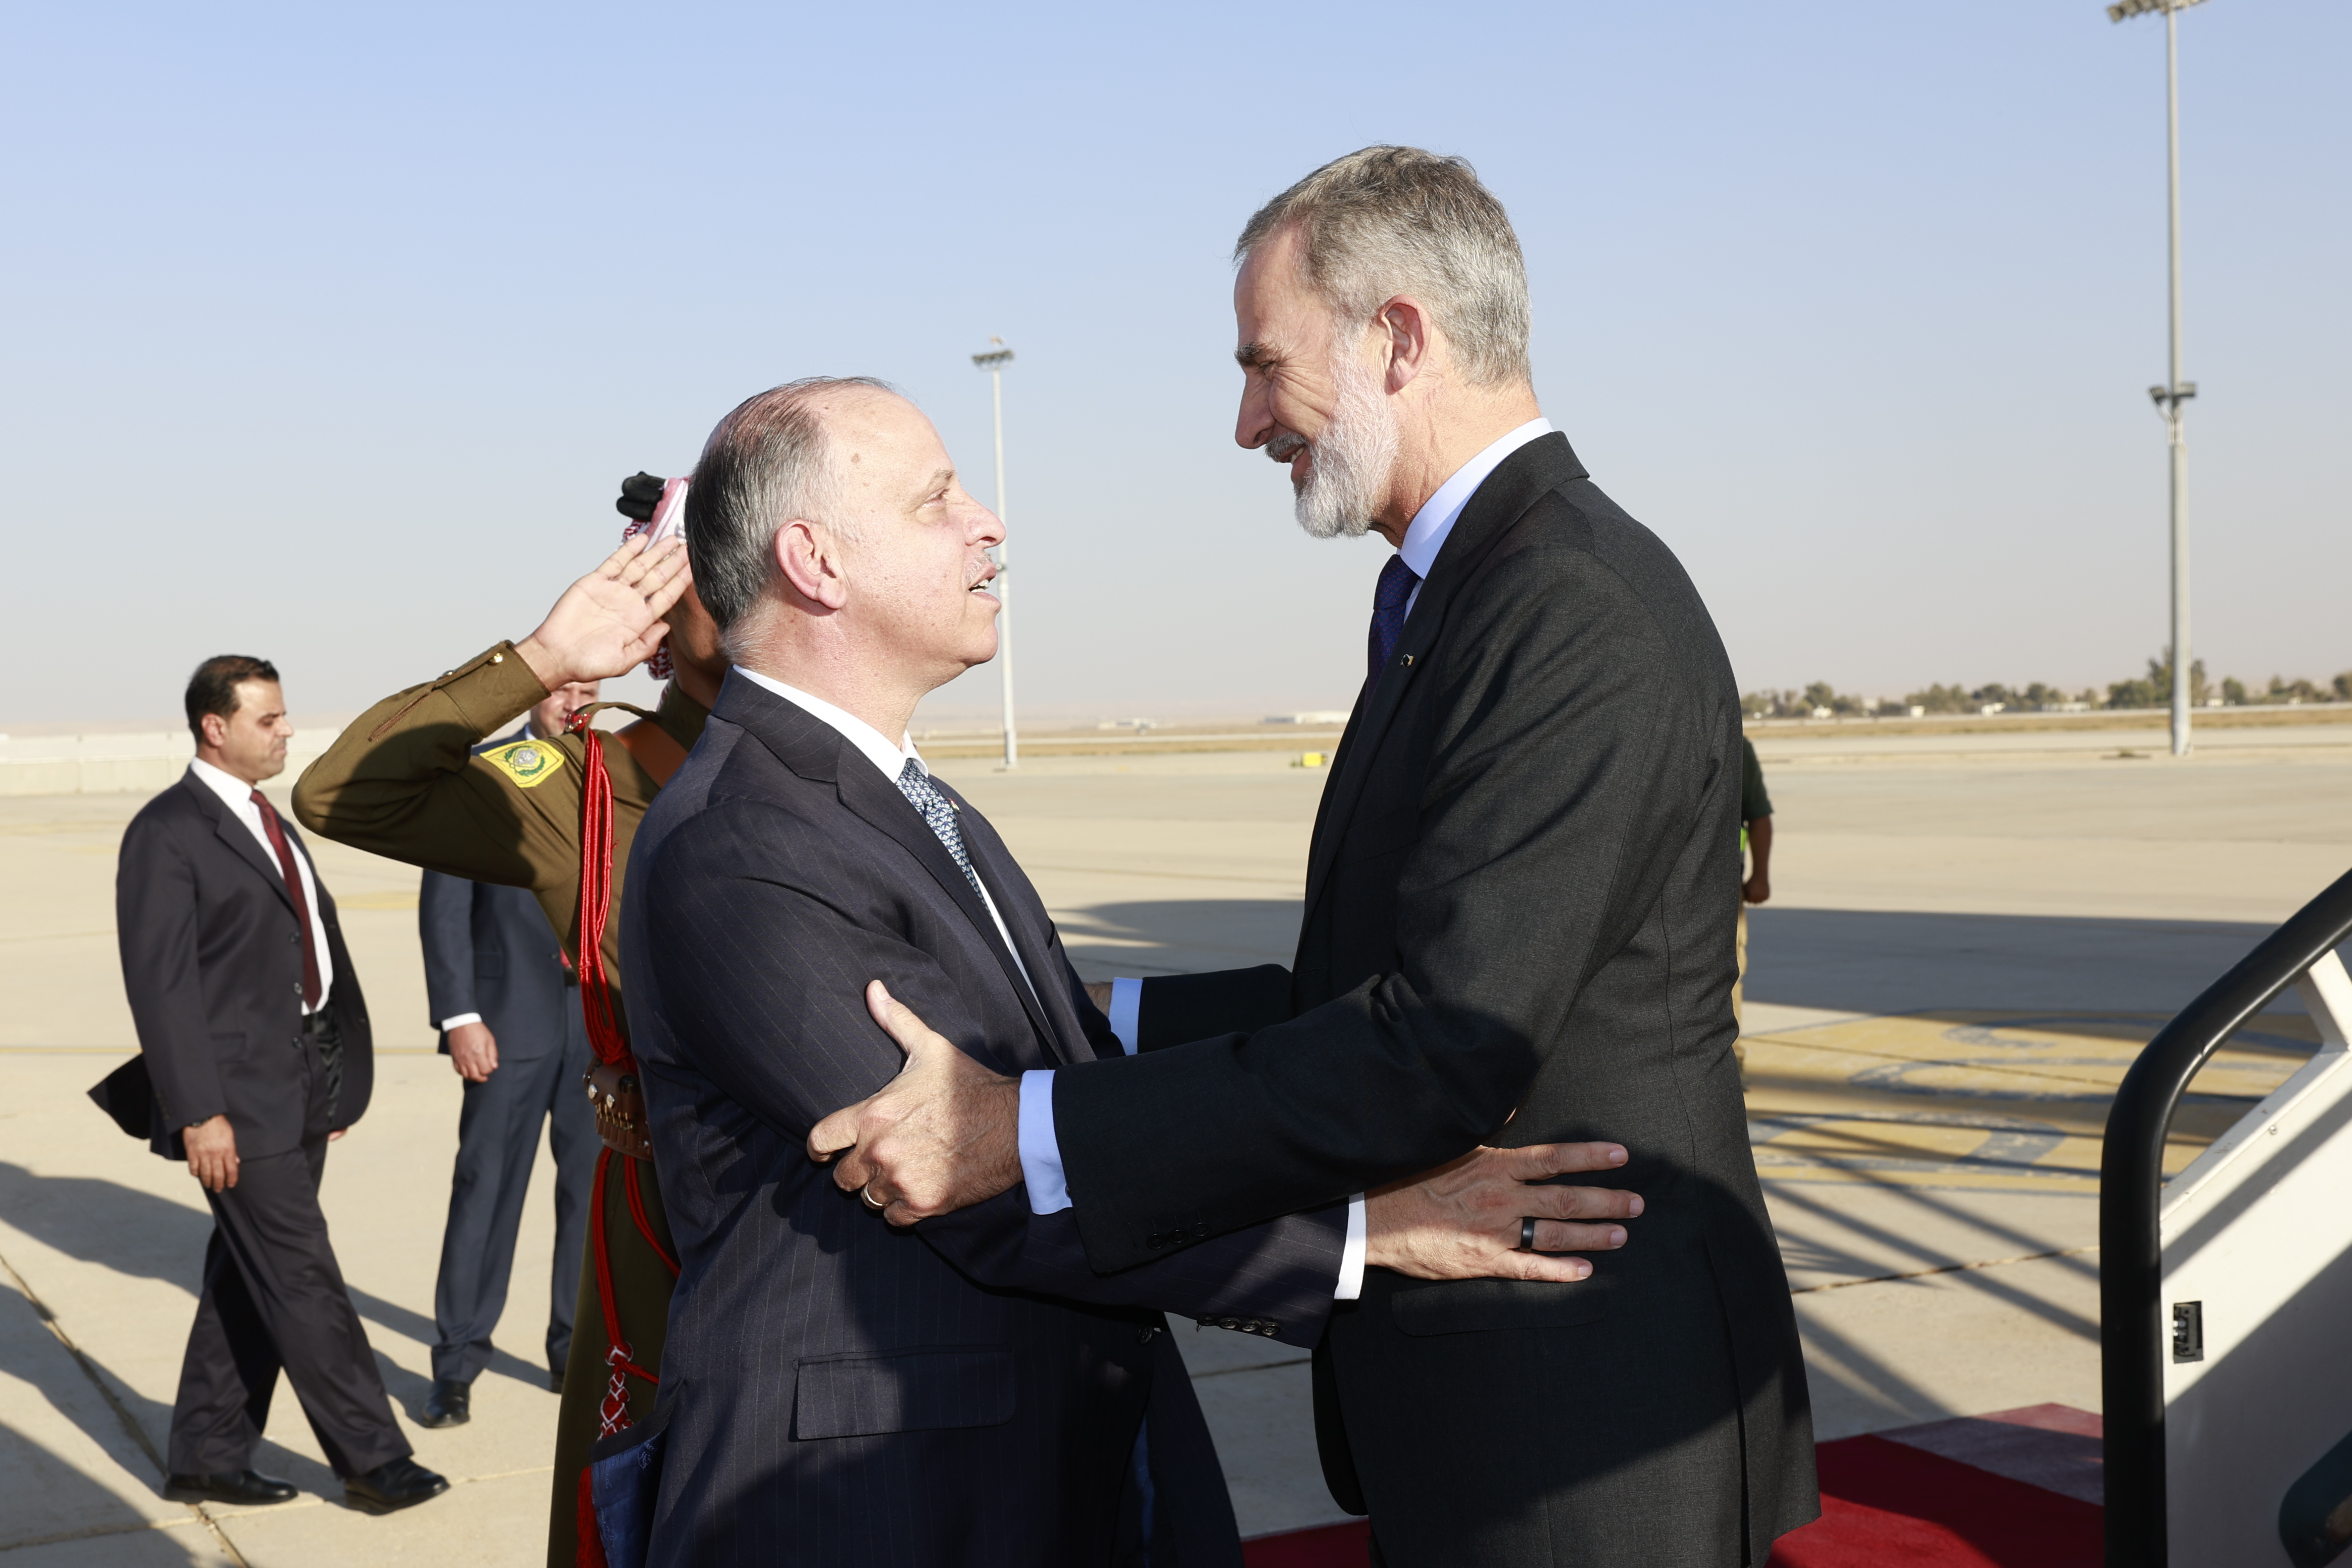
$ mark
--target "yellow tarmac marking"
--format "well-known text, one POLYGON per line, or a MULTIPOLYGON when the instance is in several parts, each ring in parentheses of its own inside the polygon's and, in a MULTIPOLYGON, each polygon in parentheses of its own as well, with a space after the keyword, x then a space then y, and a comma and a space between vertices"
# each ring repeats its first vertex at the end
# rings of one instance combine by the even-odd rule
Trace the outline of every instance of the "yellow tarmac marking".
MULTIPOLYGON (((2161 1015, 1947 1012, 1886 1016, 1750 1037, 1744 1041, 1748 1120, 1759 1173, 1767 1181, 1893 1185, 2095 1195, 2105 1120, 2114 1093, 2138 1052, 2168 1019, 2161 1015)), ((2216 1055, 2186 1092, 2168 1140, 2166 1170, 2176 1172, 2303 1065, 2319 1043, 2306 1017, 2266 1015, 2216 1055)))

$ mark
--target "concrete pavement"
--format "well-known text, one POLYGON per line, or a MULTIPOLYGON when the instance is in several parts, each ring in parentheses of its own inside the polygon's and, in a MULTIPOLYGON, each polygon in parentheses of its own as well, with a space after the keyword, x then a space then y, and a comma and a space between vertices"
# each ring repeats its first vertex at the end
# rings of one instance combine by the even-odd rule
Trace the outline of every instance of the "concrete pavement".
MULTIPOLYGON (((2105 1098, 2136 1042, 2352 859, 2352 745, 2221 746, 2189 760, 2117 759, 2107 733, 2039 751, 1931 736, 1881 752, 1797 738, 1766 746, 1780 832, 1774 903, 1756 912, 1748 1067, 1758 1152, 1802 1321, 1822 1436, 2049 1401, 2096 1409, 2095 1141, 2105 1098)), ((539 1563, 555 1405, 534 1373, 551 1225, 542 1155, 501 1342, 467 1428, 411 1434, 421 1458, 458 1483, 448 1497, 383 1521, 344 1509, 290 1394, 281 1389, 263 1463, 305 1488, 303 1500, 271 1510, 191 1510, 158 1497, 160 1451, 208 1220, 189 1180, 114 1131, 80 1094, 132 1047, 110 935, 112 851, 136 795, 0 799, 0 968, 12 1005, 0 1025, 0 1564, 539 1563)), ((1008 775, 969 762, 941 767, 1003 830, 1040 886, 1089 978, 1287 959, 1308 826, 1325 775, 1267 754, 1045 759, 1008 775)), ((415 932, 415 872, 326 845, 320 868, 338 897, 383 1048, 375 1110, 331 1158, 324 1198, 347 1275, 396 1403, 413 1418, 426 1388, 432 1280, 455 1138, 457 1080, 431 1049, 415 932)), ((1261 1339, 1180 1329, 1247 1531, 1295 1528, 1335 1517, 1315 1464, 1303 1359, 1261 1339)), ((2278 1013, 2208 1075, 2181 1131, 2183 1154, 2293 1067, 2312 1038, 2303 1018, 2278 1013)))

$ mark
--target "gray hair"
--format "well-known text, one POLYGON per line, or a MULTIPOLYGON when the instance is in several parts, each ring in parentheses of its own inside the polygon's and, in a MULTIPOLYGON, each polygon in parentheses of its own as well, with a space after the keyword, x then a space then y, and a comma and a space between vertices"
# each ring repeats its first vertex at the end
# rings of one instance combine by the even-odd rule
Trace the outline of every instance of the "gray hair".
POLYGON ((872 377, 816 377, 795 380, 748 398, 725 416, 712 431, 698 459, 686 500, 684 529, 697 591, 722 637, 754 606, 778 574, 773 542, 783 523, 798 519, 819 522, 854 543, 854 531, 832 517, 838 496, 829 439, 816 403, 825 394, 852 386, 894 393, 895 389, 872 377))
POLYGON ((1531 317, 1523 256, 1506 213, 1466 161, 1408 147, 1377 145, 1358 151, 1321 167, 1261 207, 1244 228, 1234 249, 1235 263, 1287 227, 1298 229, 1306 279, 1347 329, 1360 329, 1390 298, 1409 293, 1424 300, 1471 383, 1484 386, 1531 379, 1528 350, 1531 317))

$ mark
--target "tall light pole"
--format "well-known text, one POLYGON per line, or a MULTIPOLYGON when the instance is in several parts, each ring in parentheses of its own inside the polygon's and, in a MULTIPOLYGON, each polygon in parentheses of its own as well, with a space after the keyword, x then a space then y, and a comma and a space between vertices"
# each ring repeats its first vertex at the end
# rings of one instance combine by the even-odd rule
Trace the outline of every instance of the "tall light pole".
POLYGON ((2196 395, 2196 384, 2181 377, 2181 308, 2177 14, 2200 0, 2120 0, 2105 8, 2111 21, 2118 23, 2139 14, 2162 13, 2167 37, 2168 125, 2168 380, 2167 384, 2149 388, 2150 395, 2166 424, 2169 462, 2171 575, 2171 752, 2178 756, 2190 752, 2191 654, 2189 637, 2189 562, 2187 528, 2186 456, 2182 404, 2196 395))
MULTIPOLYGON (((1000 643, 998 658, 1001 673, 1003 717, 1003 766, 1009 769, 1018 766, 1010 624, 1009 541, 997 548, 998 574, 992 585, 1002 606, 998 622, 1000 643)), ((991 374, 993 402, 996 513, 1001 523, 1005 520, 1005 495, 1002 386, 1003 367, 1015 357, 1000 337, 992 337, 992 350, 971 355, 974 365, 991 374)))

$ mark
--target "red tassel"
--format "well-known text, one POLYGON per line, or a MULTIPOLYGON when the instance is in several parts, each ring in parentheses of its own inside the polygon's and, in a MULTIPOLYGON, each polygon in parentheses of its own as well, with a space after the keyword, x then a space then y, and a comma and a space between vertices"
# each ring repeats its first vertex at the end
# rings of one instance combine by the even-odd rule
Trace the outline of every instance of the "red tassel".
POLYGON ((576 1561, 579 1568, 609 1568, 609 1563, 602 1544, 593 1500, 591 1471, 583 1466, 579 1479, 577 1518, 578 1542, 576 1561))
POLYGON ((592 726, 590 713, 575 713, 567 727, 583 737, 585 777, 583 790, 582 853, 577 972, 584 1017, 594 1055, 606 1065, 634 1065, 619 1027, 600 948, 611 910, 614 845, 614 798, 599 735, 592 726))

